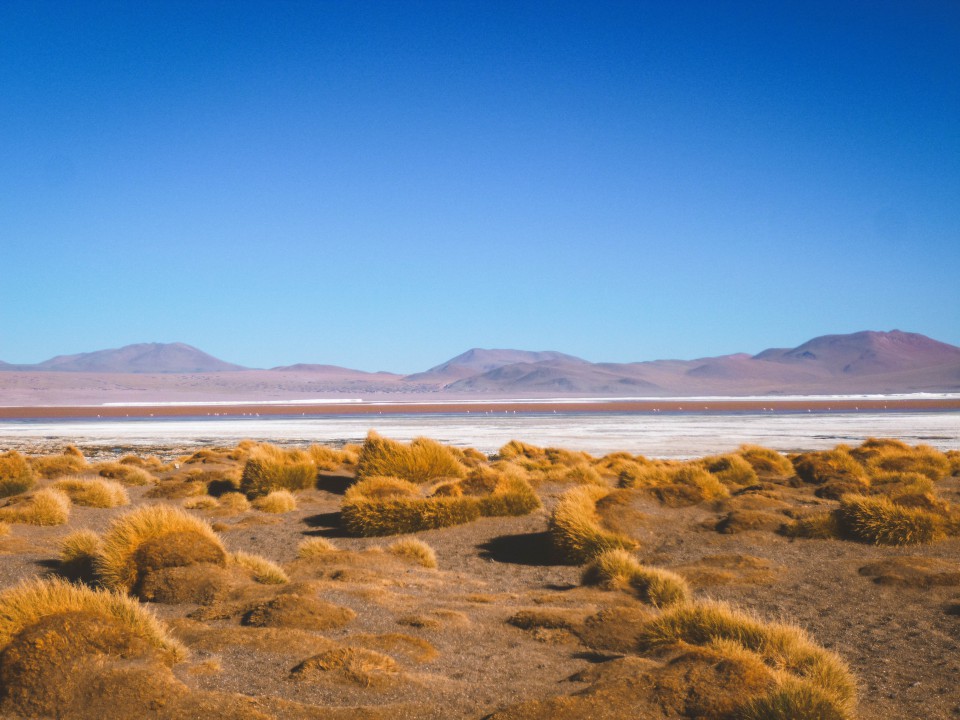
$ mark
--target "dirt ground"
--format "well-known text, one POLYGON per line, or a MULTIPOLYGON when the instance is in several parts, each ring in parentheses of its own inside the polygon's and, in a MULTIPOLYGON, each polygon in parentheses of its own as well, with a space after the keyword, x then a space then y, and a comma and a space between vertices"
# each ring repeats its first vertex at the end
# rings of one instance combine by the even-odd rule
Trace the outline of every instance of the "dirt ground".
MULTIPOLYGON (((549 512, 570 483, 545 482, 537 487, 544 508, 522 517, 485 517, 468 524, 415 534, 435 550, 439 568, 429 569, 379 550, 395 538, 350 538, 341 526, 339 512, 349 477, 337 473, 321 476, 317 489, 297 492, 298 509, 279 515, 252 510, 230 516, 217 509, 188 511, 213 523, 228 550, 254 552, 281 564, 291 578, 290 586, 261 586, 207 605, 149 603, 153 610, 190 649, 190 659, 173 666, 174 675, 190 688, 238 694, 250 699, 251 707, 276 718, 308 717, 306 707, 325 709, 315 717, 481 718, 520 702, 573 694, 586 688, 590 671, 623 655, 600 643, 600 649, 564 627, 523 629, 507 621, 525 610, 581 619, 598 611, 641 606, 629 593, 585 587, 580 584, 581 568, 556 558, 547 533, 549 512), (335 628, 258 627, 242 624, 250 605, 291 590, 351 611, 356 617, 335 628), (388 672, 372 671, 360 677, 313 677, 293 670, 331 642, 370 649, 394 661, 388 672), (311 537, 327 538, 338 550, 321 559, 297 560, 297 545, 311 537)), ((789 538, 775 530, 789 515, 836 503, 815 497, 811 489, 785 487, 764 495, 761 521, 752 524, 744 513, 758 507, 749 495, 673 509, 639 492, 601 513, 606 525, 638 539, 641 562, 672 570, 687 578, 697 597, 728 601, 770 619, 782 619, 806 629, 816 642, 844 657, 858 681, 858 717, 864 720, 960 718, 960 537, 950 537, 925 546, 881 547, 843 540, 789 538), (928 570, 897 574, 898 566, 928 570)), ((82 527, 101 533, 130 507, 108 509, 74 506, 68 523, 48 528, 17 523, 0 542, 0 591, 28 578, 56 573, 59 540, 82 527)), ((133 505, 162 502, 182 506, 183 498, 149 498, 152 486, 127 488, 133 505)), ((953 477, 938 485, 941 498, 960 503, 960 478, 953 477)))

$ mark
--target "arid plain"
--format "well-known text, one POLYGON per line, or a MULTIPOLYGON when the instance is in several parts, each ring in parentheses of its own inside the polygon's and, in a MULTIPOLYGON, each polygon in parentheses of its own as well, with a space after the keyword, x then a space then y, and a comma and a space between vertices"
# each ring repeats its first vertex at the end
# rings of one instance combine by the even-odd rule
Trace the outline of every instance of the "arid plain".
POLYGON ((249 442, 182 455, 84 455, 71 447, 53 456, 0 456, 2 584, 0 595, 0 713, 7 717, 463 718, 950 718, 960 711, 960 581, 959 454, 885 440, 790 457, 755 447, 686 462, 661 462, 619 452, 602 457, 514 442, 492 456, 421 440, 403 445, 372 434, 362 446, 277 447, 249 442))

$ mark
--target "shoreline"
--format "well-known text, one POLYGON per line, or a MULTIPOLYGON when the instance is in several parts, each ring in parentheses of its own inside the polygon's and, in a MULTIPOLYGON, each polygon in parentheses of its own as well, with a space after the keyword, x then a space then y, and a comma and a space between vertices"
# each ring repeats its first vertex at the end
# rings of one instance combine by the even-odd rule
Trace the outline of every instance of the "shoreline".
POLYGON ((872 399, 773 399, 715 400, 691 398, 683 399, 577 402, 499 401, 442 402, 432 403, 377 402, 308 404, 296 403, 259 404, 253 403, 218 404, 110 406, 18 406, 0 407, 0 419, 10 420, 180 417, 321 416, 474 414, 505 413, 527 414, 686 413, 777 412, 936 412, 960 410, 960 398, 872 399))

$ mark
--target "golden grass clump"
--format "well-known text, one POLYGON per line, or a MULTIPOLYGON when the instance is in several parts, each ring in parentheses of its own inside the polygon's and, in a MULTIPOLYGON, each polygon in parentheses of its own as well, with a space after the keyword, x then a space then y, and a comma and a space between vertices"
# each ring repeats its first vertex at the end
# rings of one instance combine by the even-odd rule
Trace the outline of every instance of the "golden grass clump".
POLYGON ((706 501, 729 497, 730 493, 729 489, 722 483, 718 477, 695 464, 686 464, 675 469, 670 476, 673 483, 686 485, 696 488, 701 500, 706 501))
POLYGON ((44 488, 27 497, 17 498, 18 502, 0 509, 0 520, 15 523, 31 524, 41 526, 51 526, 64 524, 68 521, 71 509, 71 500, 64 492, 50 488, 44 488))
POLYGON ((166 568, 187 566, 198 563, 225 566, 227 554, 218 536, 207 522, 178 508, 167 505, 149 505, 135 509, 115 519, 104 536, 102 549, 96 560, 95 567, 98 578, 103 585, 111 589, 126 592, 134 591, 149 574, 166 568))
POLYGON ((865 488, 869 486, 869 479, 866 471, 844 447, 840 446, 828 451, 803 453, 795 458, 793 462, 794 468, 798 477, 805 482, 812 484, 821 485, 831 481, 845 483, 865 488))
POLYGON ((254 508, 263 512, 279 514, 294 511, 297 507, 296 497, 290 492, 286 490, 275 490, 264 496, 256 498, 253 503, 254 508))
POLYGON ((62 479, 55 482, 52 487, 67 494, 75 505, 104 508, 110 508, 128 505, 130 501, 124 486, 115 481, 105 479, 80 477, 62 479))
POLYGON ((848 720, 852 718, 851 703, 841 702, 812 682, 788 676, 782 678, 777 689, 771 693, 753 698, 735 711, 733 720, 848 720))
POLYGON ((649 462, 644 464, 636 464, 636 467, 626 467, 621 470, 618 476, 618 486, 622 488, 632 488, 655 487, 670 483, 671 473, 669 467, 661 462, 649 462))
POLYGON ((84 472, 88 467, 86 459, 75 446, 70 446, 61 454, 33 457, 29 459, 30 464, 36 474, 43 478, 52 479, 66 475, 78 474, 84 472))
POLYGON ((285 571, 277 564, 259 555, 239 551, 229 554, 228 559, 229 564, 238 566, 249 572, 254 581, 261 584, 285 584, 289 582, 289 578, 285 571))
POLYGON ((18 634, 47 616, 71 613, 85 613, 95 616, 105 617, 116 622, 132 635, 143 639, 150 645, 161 651, 172 661, 184 660, 188 653, 184 646, 168 634, 165 628, 155 616, 138 602, 123 595, 105 590, 95 590, 61 580, 34 579, 26 581, 0 594, 0 650, 5 649, 18 634))
POLYGON ((155 481, 154 476, 146 470, 141 467, 117 462, 104 462, 92 466, 93 471, 105 478, 116 480, 127 486, 141 486, 151 484, 155 481))
POLYGON ((562 495, 549 520, 549 531, 554 545, 561 555, 570 561, 583 564, 606 551, 616 549, 630 550, 638 546, 635 541, 627 537, 604 529, 596 512, 596 503, 611 492, 606 488, 590 485, 573 488, 562 495))
POLYGON ((362 479, 350 486, 345 494, 345 502, 352 502, 360 499, 371 500, 402 498, 413 498, 418 496, 419 488, 411 482, 394 477, 384 476, 370 476, 362 479))
POLYGON ((751 465, 758 476, 762 480, 784 479, 794 476, 794 467, 790 460, 775 450, 756 445, 744 444, 736 452, 751 465))
POLYGON ((435 552, 426 542, 415 538, 402 538, 387 546, 386 551, 391 554, 417 563, 426 568, 433 569, 437 568, 437 560, 435 552))
POLYGON ((323 557, 337 551, 335 545, 325 538, 319 537, 314 537, 303 541, 298 547, 297 552, 297 558, 302 559, 310 559, 323 557))
POLYGON ((492 468, 488 466, 481 466, 473 470, 467 478, 459 483, 463 493, 476 497, 481 515, 491 517, 527 515, 542 506, 537 494, 529 483, 523 470, 514 466, 507 465, 501 468, 492 468))
POLYGON ((411 533, 463 524, 478 519, 481 515, 479 504, 475 498, 440 496, 426 498, 397 496, 379 499, 371 499, 358 495, 351 496, 349 490, 341 508, 341 518, 345 528, 352 534, 363 536, 380 536, 411 533))
POLYGON ((24 492, 32 488, 35 483, 35 473, 27 459, 16 450, 0 454, 0 497, 6 497, 24 492))
POLYGON ((946 455, 929 446, 921 445, 912 448, 908 446, 899 447, 894 445, 885 447, 876 451, 866 458, 864 463, 872 475, 886 472, 919 473, 927 477, 935 483, 951 475, 951 464, 946 455))
POLYGON ((220 508, 231 513, 242 513, 248 511, 252 505, 244 494, 239 492, 226 492, 218 498, 220 508))
POLYGON ((182 504, 185 509, 194 510, 212 510, 218 508, 220 504, 217 499, 209 496, 199 496, 185 499, 182 504))
POLYGON ((597 469, 585 462, 580 462, 569 468, 563 477, 565 482, 571 482, 583 485, 606 485, 597 469))
POLYGON ((290 672, 294 678, 307 680, 328 675, 347 682, 365 687, 377 685, 390 681, 399 675, 399 669, 395 661, 390 656, 371 650, 353 647, 338 647, 321 653, 302 662, 290 672))
POLYGON ((890 545, 897 546, 929 543, 937 539, 942 533, 942 518, 928 511, 917 508, 902 507, 884 496, 869 497, 860 495, 847 495, 841 499, 838 517, 842 530, 854 539, 879 545, 890 545))
POLYGON ((59 560, 62 572, 68 577, 88 580, 92 579, 95 559, 99 555, 102 545, 100 536, 91 530, 84 529, 68 534, 59 544, 59 560))
POLYGON ((428 438, 416 438, 408 445, 383 437, 371 430, 360 451, 357 466, 357 477, 362 478, 376 476, 391 476, 419 484, 430 482, 445 478, 459 478, 465 475, 465 467, 458 459, 454 451, 428 438))
POLYGON ((811 683, 830 700, 839 717, 848 717, 856 697, 856 685, 848 666, 839 656, 815 644, 801 628, 782 623, 767 623, 748 613, 717 602, 676 605, 644 624, 636 634, 637 649, 643 652, 676 645, 682 643, 703 646, 724 642, 732 642, 760 656, 768 665, 799 680, 811 683))
POLYGON ((318 470, 330 471, 337 470, 346 465, 351 464, 351 457, 349 453, 343 450, 322 445, 312 445, 307 448, 307 452, 318 470))
POLYGON ((264 443, 253 448, 249 453, 244 466, 239 489, 250 497, 263 496, 278 490, 294 491, 312 488, 316 483, 317 468, 310 454, 298 449, 287 450, 273 445, 264 443))
POLYGON ((687 601, 690 596, 690 590, 685 580, 675 573, 659 568, 644 566, 630 553, 620 548, 600 553, 583 571, 581 582, 587 585, 597 585, 606 589, 614 589, 629 588, 644 602, 660 607, 664 607, 687 601))
POLYGON ((903 495, 932 493, 936 491, 934 483, 928 476, 915 472, 884 471, 873 475, 871 479, 871 484, 874 489, 892 497, 903 495))
POLYGON ((752 465, 741 455, 736 453, 730 453, 724 455, 708 457, 701 461, 705 469, 725 485, 749 486, 758 482, 758 476, 752 465))

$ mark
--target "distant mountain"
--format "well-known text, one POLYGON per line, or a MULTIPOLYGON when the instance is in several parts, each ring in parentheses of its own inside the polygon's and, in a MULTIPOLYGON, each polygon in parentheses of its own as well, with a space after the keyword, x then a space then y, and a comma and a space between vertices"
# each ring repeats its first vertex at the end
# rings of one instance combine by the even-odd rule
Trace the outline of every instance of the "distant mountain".
POLYGON ((960 348, 937 341, 923 335, 894 330, 889 332, 867 331, 844 335, 829 335, 817 337, 791 350, 769 349, 757 355, 753 359, 802 366, 816 366, 831 373, 856 376, 893 372, 946 364, 960 361, 960 348))
POLYGON ((70 355, 61 355, 37 364, 8 366, 3 369, 99 373, 204 373, 245 370, 246 368, 220 360, 191 346, 181 343, 146 343, 125 346, 120 348, 70 355))
POLYGON ((521 363, 562 362, 573 364, 589 364, 580 358, 554 351, 530 351, 506 349, 491 349, 473 348, 445 362, 426 371, 407 376, 405 379, 416 382, 450 382, 495 370, 502 367, 521 363))
POLYGON ((52 398, 68 396, 108 400, 113 397, 162 399, 167 392, 179 397, 227 399, 349 397, 470 395, 490 397, 585 396, 625 397, 943 392, 960 392, 960 348, 918 334, 897 331, 818 336, 794 348, 772 348, 751 356, 743 353, 687 360, 662 360, 627 363, 594 363, 558 352, 474 348, 424 372, 406 376, 385 372, 374 373, 323 364, 297 364, 255 371, 222 361, 188 345, 151 343, 54 358, 35 365, 13 365, 0 361, 0 398, 52 398), (37 381, 36 372, 57 372, 57 380, 37 381), (129 373, 151 374, 152 378, 132 382, 129 373), (80 373, 99 373, 96 379, 80 373))
POLYGON ((333 365, 299 363, 294 365, 273 367, 269 372, 294 373, 301 373, 318 376, 327 379, 361 379, 365 380, 376 379, 390 379, 403 377, 396 374, 382 371, 374 372, 360 371, 333 365))

